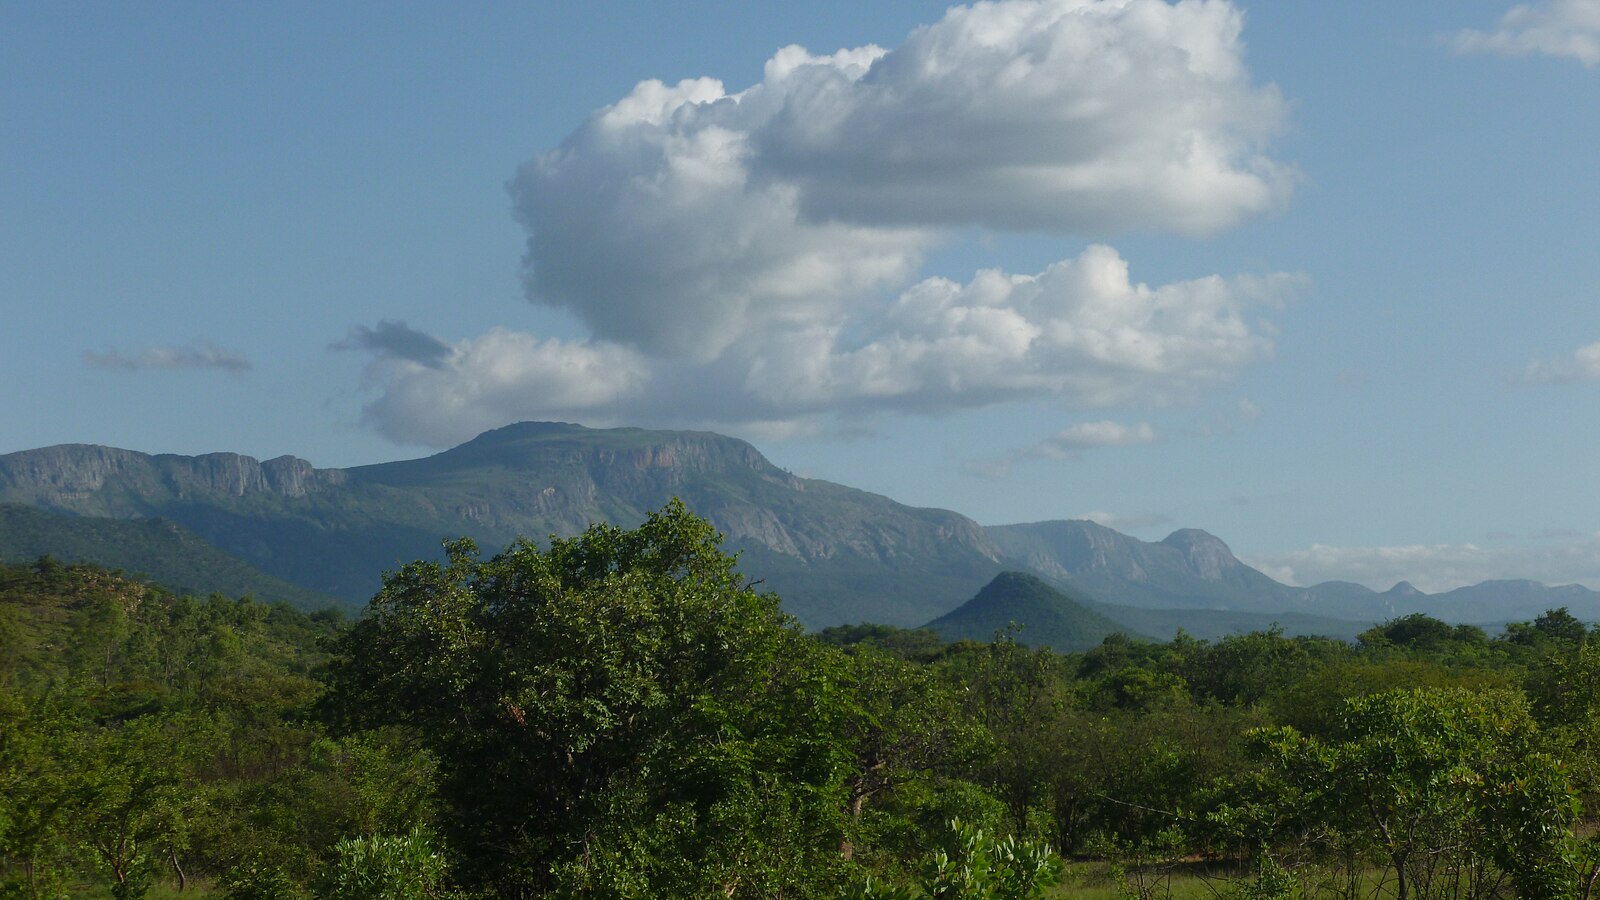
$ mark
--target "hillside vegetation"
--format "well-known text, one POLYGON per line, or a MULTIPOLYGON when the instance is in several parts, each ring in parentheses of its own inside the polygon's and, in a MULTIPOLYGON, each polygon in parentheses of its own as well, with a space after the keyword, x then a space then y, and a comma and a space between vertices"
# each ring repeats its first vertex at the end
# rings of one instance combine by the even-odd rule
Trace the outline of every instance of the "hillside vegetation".
POLYGON ((68 563, 86 562, 140 576, 184 593, 250 596, 267 603, 282 601, 307 612, 333 606, 355 606, 264 573, 238 558, 225 553, 176 523, 159 519, 120 520, 107 518, 59 515, 19 504, 0 503, 0 562, 25 562, 47 555, 68 563))

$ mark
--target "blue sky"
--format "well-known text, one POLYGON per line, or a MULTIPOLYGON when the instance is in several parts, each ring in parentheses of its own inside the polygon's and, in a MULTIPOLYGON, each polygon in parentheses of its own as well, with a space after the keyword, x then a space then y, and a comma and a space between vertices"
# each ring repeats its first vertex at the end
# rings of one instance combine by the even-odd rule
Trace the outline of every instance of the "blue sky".
POLYGON ((0 379, 0 452, 76 441, 182 454, 226 450, 343 466, 416 456, 518 418, 713 429, 746 437, 789 469, 999 523, 1090 516, 1149 540, 1182 526, 1205 527, 1272 574, 1304 583, 1339 577, 1382 588, 1403 577, 1432 590, 1499 576, 1600 583, 1600 0, 1305 4, 1013 1, 971 9, 924 3, 112 5, 0 3, 0 379))

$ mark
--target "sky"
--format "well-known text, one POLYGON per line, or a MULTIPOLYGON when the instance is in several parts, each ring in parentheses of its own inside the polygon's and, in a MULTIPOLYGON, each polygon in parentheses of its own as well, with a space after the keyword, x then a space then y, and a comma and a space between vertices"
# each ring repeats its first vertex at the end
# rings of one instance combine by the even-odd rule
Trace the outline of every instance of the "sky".
POLYGON ((1499 577, 1600 584, 1600 0, 1429 0, 1327 4, 1142 0, 1010 0, 950 8, 941 3, 36 4, 0 0, 0 434, 0 453, 62 443, 98 443, 150 452, 292 454, 330 468, 417 457, 520 419, 713 430, 749 439, 779 466, 995 524, 1087 517, 1151 541, 1178 527, 1206 528, 1267 573, 1294 584, 1344 578, 1382 590, 1402 578, 1433 591, 1499 577))

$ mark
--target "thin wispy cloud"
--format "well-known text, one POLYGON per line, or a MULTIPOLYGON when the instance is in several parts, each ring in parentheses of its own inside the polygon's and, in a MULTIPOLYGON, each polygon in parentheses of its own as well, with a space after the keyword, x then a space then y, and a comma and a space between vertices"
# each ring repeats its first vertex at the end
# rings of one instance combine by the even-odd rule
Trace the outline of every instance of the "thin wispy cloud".
POLYGON ((1062 429, 1044 440, 1026 447, 1012 450, 1003 456, 965 460, 961 466, 966 474, 993 479, 1008 477, 1016 464, 1031 460, 1078 460, 1084 452, 1098 449, 1131 447, 1154 443, 1158 438, 1155 429, 1147 423, 1128 424, 1109 420, 1076 423, 1062 429))
POLYGON ((1489 30, 1463 30, 1447 37, 1449 45, 1459 53, 1490 53, 1503 56, 1541 55, 1574 60, 1589 68, 1600 65, 1600 0, 1543 0, 1539 2, 1514 6, 1500 18, 1495 27, 1489 30))
POLYGON ((962 461, 961 470, 966 474, 985 479, 1001 479, 1009 477, 1012 471, 1012 460, 1003 458, 971 459, 962 461))
POLYGON ((1128 425, 1113 421, 1098 421, 1077 424, 1064 429, 1044 441, 1030 447, 1025 453, 1029 455, 1064 460, 1085 450, 1109 447, 1126 447, 1154 443, 1157 438, 1155 430, 1147 423, 1128 425))
POLYGON ((1588 381, 1600 381, 1600 341, 1579 348, 1568 357, 1533 361, 1528 364, 1520 375, 1522 381, 1537 384, 1566 384, 1588 381))
POLYGON ((1171 516, 1158 513, 1126 513, 1122 514, 1103 511, 1091 511, 1080 514, 1074 518, 1087 520, 1111 529, 1122 531, 1129 531, 1170 526, 1174 523, 1171 516))
POLYGON ((405 360, 437 369, 452 353, 450 345, 441 339, 410 327, 403 321, 382 320, 374 327, 359 325, 353 327, 345 338, 332 344, 332 349, 366 351, 383 358, 405 360))
POLYGON ((237 373, 251 371, 253 364, 240 354, 224 350, 208 343, 183 347, 150 347, 129 354, 113 347, 101 352, 89 351, 84 354, 84 362, 89 367, 103 370, 133 372, 145 370, 216 370, 237 373))

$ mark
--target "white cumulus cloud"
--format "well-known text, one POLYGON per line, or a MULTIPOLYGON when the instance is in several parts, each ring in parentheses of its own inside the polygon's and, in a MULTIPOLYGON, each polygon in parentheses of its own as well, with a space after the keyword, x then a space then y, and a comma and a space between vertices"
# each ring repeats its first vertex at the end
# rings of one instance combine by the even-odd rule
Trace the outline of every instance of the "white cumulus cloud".
MULTIPOLYGON (((359 344, 376 356, 370 372, 382 395, 366 408, 367 419, 391 437, 442 446, 518 418, 573 417, 587 422, 726 427, 769 434, 814 432, 821 417, 908 410, 941 413, 1005 402, 1045 399, 1080 408, 1182 402, 1272 352, 1271 338, 1250 325, 1249 307, 1272 301, 1299 281, 1293 276, 1208 278, 1151 286, 1130 280, 1127 263, 1110 248, 1098 245, 1031 276, 986 269, 965 286, 943 279, 925 279, 889 301, 863 307, 845 325, 771 328, 710 359, 678 359, 613 341, 561 342, 503 329, 453 346, 448 356, 397 357, 385 342, 359 344)), ((1058 451, 1153 441, 1151 427, 1087 422, 1046 442, 1058 451)), ((407 342, 433 347, 436 337, 407 334, 407 342)))
POLYGON ((1299 283, 1295 276, 1204 278, 1153 287, 1131 280, 1128 263, 1112 248, 1098 244, 1033 276, 985 269, 964 285, 940 278, 927 279, 905 291, 877 317, 786 333, 750 361, 748 383, 754 395, 782 410, 875 406, 942 411, 1009 400, 1054 397, 1076 406, 1101 407, 1130 402, 1157 403, 1193 398, 1198 391, 1226 380, 1271 351, 1271 339, 1251 326, 1245 314, 1251 305, 1275 301, 1299 283))
POLYGON ((1007 0, 954 9, 892 51, 870 46, 821 57, 791 46, 771 58, 760 83, 732 94, 716 79, 641 83, 630 95, 598 112, 559 147, 525 164, 509 187, 528 236, 526 260, 531 298, 576 312, 602 339, 625 341, 653 352, 704 359, 770 327, 829 327, 866 295, 908 282, 931 243, 954 226, 1021 228, 1092 236, 1139 227, 1202 235, 1284 203, 1295 178, 1290 168, 1265 156, 1264 143, 1282 127, 1286 106, 1275 88, 1254 85, 1242 61, 1241 12, 1222 0, 1170 4, 1156 0, 1007 0))
POLYGON ((1600 64, 1600 0, 1542 0, 1538 2, 1516 5, 1503 15, 1492 30, 1463 30, 1451 36, 1450 43, 1459 52, 1487 52, 1505 56, 1540 55, 1574 59, 1588 68, 1600 64))
POLYGON ((589 328, 590 340, 564 343, 506 330, 448 346, 396 322, 356 329, 337 346, 369 351, 380 396, 367 407, 367 419, 392 436, 438 445, 514 418, 564 416, 587 422, 722 427, 763 434, 808 433, 891 411, 942 413, 1041 397, 1079 408, 1188 402, 1271 353, 1270 331, 1250 311, 1293 288, 1294 276, 1206 276, 1154 286, 1135 281, 1118 251, 1099 243, 1030 275, 985 268, 967 281, 920 277, 926 253, 962 229, 1027 230, 1091 239, 1129 229, 1204 235, 1284 204, 1297 176, 1266 153, 1284 123, 1286 105, 1274 87, 1255 84, 1243 62, 1242 13, 1226 0, 1003 0, 954 8, 892 50, 869 45, 822 56, 793 45, 776 52, 756 85, 732 92, 718 80, 646 81, 584 122, 562 144, 523 165, 507 188, 526 234, 525 281, 531 301, 568 310, 589 328))
POLYGON ((649 364, 629 348, 597 342, 565 342, 554 339, 540 340, 524 333, 495 328, 481 337, 451 345, 448 355, 423 361, 379 355, 370 365, 369 374, 383 385, 382 395, 365 408, 365 419, 386 435, 400 442, 442 446, 454 444, 514 420, 580 417, 596 422, 617 421, 606 412, 638 395, 650 377, 649 364))

